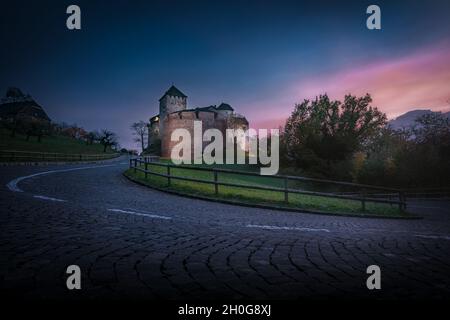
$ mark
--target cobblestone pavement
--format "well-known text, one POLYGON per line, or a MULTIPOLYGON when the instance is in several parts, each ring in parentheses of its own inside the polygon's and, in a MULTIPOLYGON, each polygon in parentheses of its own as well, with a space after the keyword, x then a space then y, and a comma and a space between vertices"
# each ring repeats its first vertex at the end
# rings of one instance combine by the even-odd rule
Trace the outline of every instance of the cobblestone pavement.
POLYGON ((134 184, 123 177, 128 162, 123 158, 104 165, 43 166, 37 167, 1 167, 0 208, 0 285, 2 293, 12 297, 64 299, 80 298, 205 299, 223 298, 292 299, 303 297, 316 298, 375 298, 379 299, 450 298, 450 204, 442 202, 410 203, 410 208, 425 217, 421 220, 370 219, 319 215, 242 207, 180 197, 156 191, 134 184), (67 291, 65 269, 72 264, 80 265, 82 275, 82 290, 67 291), (382 274, 382 289, 370 291, 366 288, 366 268, 373 264, 380 265, 382 274), (50 170, 57 171, 24 179, 17 183, 15 193, 6 186, 12 179, 50 170), (66 170, 80 167, 84 170, 66 170))

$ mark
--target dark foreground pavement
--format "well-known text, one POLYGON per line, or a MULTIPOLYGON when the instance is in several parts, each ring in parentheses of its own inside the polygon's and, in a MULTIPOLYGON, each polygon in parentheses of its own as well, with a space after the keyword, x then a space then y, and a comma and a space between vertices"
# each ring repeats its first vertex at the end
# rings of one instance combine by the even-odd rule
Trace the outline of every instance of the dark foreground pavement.
POLYGON ((121 175, 127 166, 126 159, 119 159, 107 165, 89 165, 26 167, 0 167, 0 290, 7 297, 66 299, 76 298, 187 299, 229 299, 238 298, 269 299, 322 298, 431 299, 450 299, 450 205, 444 202, 411 203, 410 207, 424 216, 424 220, 401 220, 340 217, 276 211, 234 206, 174 196, 133 184, 121 175), (70 291, 66 288, 66 267, 73 264, 81 266, 82 290, 70 291), (380 265, 382 289, 371 291, 366 288, 366 268, 372 264, 380 265), (60 171, 24 179, 16 185, 22 192, 9 190, 7 183, 16 178, 50 170, 60 171), (61 170, 81 167, 86 169, 61 172, 61 170))

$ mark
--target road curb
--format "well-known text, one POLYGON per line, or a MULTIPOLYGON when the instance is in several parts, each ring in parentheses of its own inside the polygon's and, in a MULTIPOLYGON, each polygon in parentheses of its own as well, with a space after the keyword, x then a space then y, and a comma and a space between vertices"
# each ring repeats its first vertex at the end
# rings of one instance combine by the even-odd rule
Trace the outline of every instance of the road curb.
POLYGON ((129 180, 137 184, 153 189, 163 192, 189 198, 197 199, 227 204, 256 208, 276 210, 292 212, 312 214, 316 214, 334 216, 363 218, 380 219, 415 220, 420 220, 424 218, 420 216, 410 216, 406 217, 396 216, 388 216, 365 214, 339 213, 307 209, 299 209, 286 207, 282 206, 272 205, 252 204, 231 200, 213 198, 207 196, 195 195, 153 186, 142 182, 137 179, 126 174, 126 172, 123 172, 123 176, 129 180))

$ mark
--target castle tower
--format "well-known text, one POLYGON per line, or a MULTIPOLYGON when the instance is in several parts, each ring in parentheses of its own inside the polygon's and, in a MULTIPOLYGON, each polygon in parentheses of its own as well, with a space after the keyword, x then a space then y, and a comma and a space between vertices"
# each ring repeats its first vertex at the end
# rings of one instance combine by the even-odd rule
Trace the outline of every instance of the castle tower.
POLYGON ((160 133, 163 133, 163 125, 165 117, 169 114, 173 112, 179 111, 186 110, 187 106, 187 96, 180 91, 179 89, 172 85, 159 100, 160 105, 159 108, 159 118, 161 119, 159 122, 159 129, 160 133))

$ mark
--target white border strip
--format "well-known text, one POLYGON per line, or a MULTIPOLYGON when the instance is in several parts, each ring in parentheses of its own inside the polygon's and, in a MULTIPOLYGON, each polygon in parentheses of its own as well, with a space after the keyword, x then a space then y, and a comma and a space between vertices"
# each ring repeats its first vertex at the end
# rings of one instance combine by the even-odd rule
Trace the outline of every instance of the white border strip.
POLYGON ((113 212, 126 213, 141 216, 152 218, 162 219, 166 220, 170 220, 173 218, 166 216, 162 216, 149 213, 145 213, 132 211, 119 209, 113 209, 115 208, 106 210, 113 212))
POLYGON ((32 197, 44 200, 46 200, 58 202, 66 202, 66 200, 54 198, 53 197, 49 197, 42 195, 35 195, 32 197))
POLYGON ((65 172, 87 169, 99 168, 113 166, 117 165, 115 164, 111 164, 109 165, 100 165, 84 167, 72 168, 68 169, 54 170, 36 173, 31 175, 20 177, 17 178, 11 181, 6 185, 9 190, 15 192, 25 192, 19 188, 18 185, 21 181, 38 176, 54 173, 65 172))
POLYGON ((430 235, 416 234, 415 236, 417 237, 429 239, 439 239, 450 240, 450 236, 442 235, 430 235))

